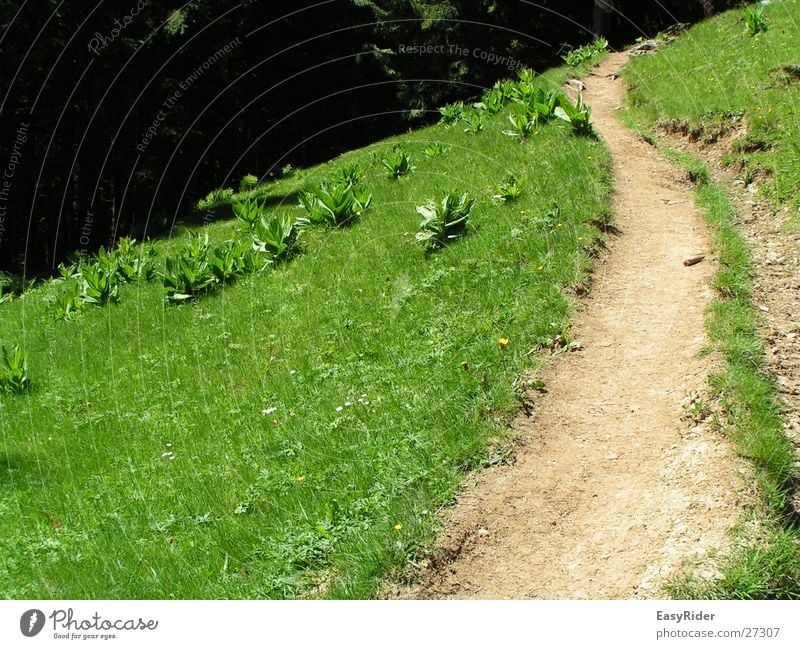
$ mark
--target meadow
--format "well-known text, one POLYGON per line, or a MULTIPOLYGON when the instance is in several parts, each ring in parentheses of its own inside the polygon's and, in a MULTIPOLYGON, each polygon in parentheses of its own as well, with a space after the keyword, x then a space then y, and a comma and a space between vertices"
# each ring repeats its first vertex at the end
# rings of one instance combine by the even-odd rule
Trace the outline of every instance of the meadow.
MULTIPOLYGON (((260 214, 272 224, 315 216, 299 203, 314 200, 333 178, 351 177, 370 199, 341 224, 318 215, 292 234, 290 251, 250 250, 252 232, 241 218, 216 219, 207 226, 176 226, 172 236, 132 250, 127 281, 111 282, 101 260, 85 260, 63 270, 63 279, 40 284, 0 305, 0 344, 24 352, 24 386, 0 390, 0 595, 4 598, 227 598, 370 597, 388 572, 414 559, 437 530, 439 509, 451 501, 467 471, 507 460, 513 449, 507 424, 524 399, 527 371, 539 367, 548 350, 566 344, 574 298, 585 286, 610 213, 611 171, 607 151, 566 102, 559 118, 539 119, 509 100, 497 108, 448 108, 441 124, 391 138, 310 169, 285 171, 283 179, 264 183, 242 182, 242 193, 216 192, 203 206, 224 212, 231 201, 243 210, 261 200, 260 214), (420 223, 449 193, 473 203, 465 227, 433 246, 420 223), (212 270, 190 267, 184 274, 206 273, 209 283, 170 284, 180 258, 189 263, 193 246, 204 263, 219 253, 212 270)), ((592 62, 538 76, 521 76, 517 83, 550 91, 592 62)))

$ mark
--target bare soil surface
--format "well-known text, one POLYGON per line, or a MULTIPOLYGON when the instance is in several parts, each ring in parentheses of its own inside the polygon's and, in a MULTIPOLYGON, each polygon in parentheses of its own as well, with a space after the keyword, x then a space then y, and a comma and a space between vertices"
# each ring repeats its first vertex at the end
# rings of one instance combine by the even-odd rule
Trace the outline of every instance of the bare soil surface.
POLYGON ((542 374, 547 394, 533 393, 533 415, 520 415, 513 424, 521 437, 513 465, 492 467, 471 477, 454 506, 449 509, 435 549, 409 585, 389 585, 382 595, 395 598, 566 599, 619 599, 664 597, 663 585, 687 559, 702 557, 714 548, 724 548, 741 507, 743 462, 734 457, 728 442, 708 424, 687 416, 687 407, 704 389, 715 360, 698 353, 708 344, 704 327, 705 310, 714 296, 708 285, 715 266, 710 254, 701 264, 685 267, 683 260, 709 250, 708 235, 684 175, 615 119, 615 109, 624 102, 624 87, 614 76, 627 60, 623 53, 606 59, 586 80, 585 100, 592 106, 594 125, 614 155, 616 183, 616 226, 622 231, 611 239, 609 252, 596 268, 590 297, 584 303, 572 338, 581 342, 580 350, 553 357, 542 374))

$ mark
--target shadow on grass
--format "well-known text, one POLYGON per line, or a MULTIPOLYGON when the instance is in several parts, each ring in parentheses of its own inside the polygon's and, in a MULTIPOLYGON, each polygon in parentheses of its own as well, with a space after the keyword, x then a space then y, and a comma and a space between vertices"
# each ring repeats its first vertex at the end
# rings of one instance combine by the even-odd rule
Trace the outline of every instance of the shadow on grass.
MULTIPOLYGON (((231 204, 223 204, 208 210, 202 211, 193 211, 187 216, 179 220, 175 220, 175 226, 180 225, 192 227, 215 222, 233 219, 235 218, 231 204)), ((256 199, 267 208, 282 207, 294 207, 299 201, 300 191, 283 194, 259 196, 256 199)))
POLYGON ((18 453, 7 453, 0 456, 0 485, 13 484, 19 481, 20 477, 26 475, 30 475, 31 472, 36 470, 36 464, 18 453))

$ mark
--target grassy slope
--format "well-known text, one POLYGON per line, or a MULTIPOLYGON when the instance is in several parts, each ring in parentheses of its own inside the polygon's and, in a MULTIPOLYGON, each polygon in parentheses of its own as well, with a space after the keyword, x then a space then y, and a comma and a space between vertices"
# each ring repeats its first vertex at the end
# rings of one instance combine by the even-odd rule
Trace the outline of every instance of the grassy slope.
MULTIPOLYGON (((763 348, 756 332, 757 316, 751 304, 750 254, 745 240, 736 228, 735 213, 725 190, 712 183, 704 164, 686 154, 666 150, 699 181, 696 197, 713 229, 721 267, 714 284, 720 293, 709 315, 709 333, 727 360, 727 368, 711 381, 724 406, 723 428, 733 439, 740 454, 753 460, 762 499, 759 506, 737 530, 737 543, 733 553, 722 562, 720 578, 707 582, 690 575, 675 584, 672 592, 679 598, 800 598, 800 539, 788 502, 796 475, 794 450, 784 434, 775 387, 763 371, 763 348)), ((794 198, 789 190, 800 180, 800 163, 792 137, 797 138, 796 88, 786 86, 760 91, 769 80, 769 69, 795 61, 800 54, 796 38, 800 24, 800 3, 789 1, 767 8, 770 30, 755 37, 742 36, 741 11, 733 11, 691 29, 689 34, 656 55, 635 60, 624 73, 632 87, 630 121, 647 131, 659 120, 678 119, 713 129, 728 119, 720 113, 740 112, 746 120, 747 132, 741 141, 762 141, 768 148, 756 152, 735 154, 744 164, 759 164, 773 175, 767 190, 779 201, 794 198)))
POLYGON ((629 102, 633 108, 632 119, 644 126, 659 120, 686 121, 690 127, 700 125, 711 131, 722 129, 733 120, 743 118, 747 133, 736 144, 737 152, 727 161, 743 163, 753 171, 760 167, 772 176, 764 189, 777 200, 800 204, 800 82, 788 80, 778 69, 783 66, 800 64, 800 0, 784 0, 767 5, 763 11, 769 25, 769 31, 752 36, 745 33, 741 10, 733 10, 694 26, 688 34, 654 56, 639 57, 625 69, 624 78, 629 86, 629 102))
MULTIPOLYGON (((478 136, 436 126, 376 144, 268 188, 270 195, 291 195, 299 186, 314 184, 345 163, 360 162, 376 197, 372 209, 355 225, 342 231, 311 230, 302 256, 193 304, 165 306, 159 282, 124 287, 121 304, 89 311, 72 322, 52 321, 41 288, 0 308, 0 343, 23 342, 30 352, 31 395, 0 395, 0 596, 8 598, 236 598, 293 597, 323 592, 338 597, 370 596, 381 576, 432 537, 436 509, 452 497, 465 470, 489 460, 502 449, 506 417, 519 407, 513 381, 537 361, 527 353, 568 326, 570 305, 560 287, 584 281, 590 261, 586 251, 600 234, 588 222, 609 216, 610 163, 600 142, 572 137, 554 124, 524 143, 501 134, 507 123, 501 114, 478 136), (449 248, 427 257, 412 238, 420 219, 414 207, 453 188, 477 195, 473 233, 449 248), (390 180, 377 159, 397 142, 402 142, 418 168, 406 179, 390 180), (528 176, 527 193, 516 203, 499 207, 490 200, 495 186, 509 171, 528 176), (427 160, 420 152, 434 140, 452 147, 445 156, 427 160), (554 202, 561 206, 561 221, 546 228, 538 220, 554 202), (161 456, 173 450, 174 462, 161 456)), ((216 242, 232 236, 234 224, 219 222, 205 228, 216 242)), ((185 235, 158 244, 162 253, 183 244, 185 235)), ((548 78, 558 84, 566 73, 555 70, 548 78)))

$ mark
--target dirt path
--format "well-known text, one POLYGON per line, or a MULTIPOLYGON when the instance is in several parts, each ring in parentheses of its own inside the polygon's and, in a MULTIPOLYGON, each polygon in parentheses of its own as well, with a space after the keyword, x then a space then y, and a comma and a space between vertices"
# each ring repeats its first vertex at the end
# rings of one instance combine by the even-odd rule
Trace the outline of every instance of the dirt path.
POLYGON ((474 477, 450 511, 435 553, 418 586, 393 589, 393 598, 532 598, 549 599, 640 598, 664 596, 660 585, 680 567, 682 561, 726 544, 727 532, 736 520, 740 487, 739 466, 725 441, 707 425, 686 420, 684 406, 688 393, 703 391, 713 360, 697 356, 706 344, 703 313, 713 296, 708 284, 714 261, 684 268, 682 259, 708 249, 707 231, 682 174, 616 120, 615 108, 624 102, 623 84, 610 76, 624 65, 626 56, 618 53, 605 61, 586 81, 585 99, 593 108, 593 122, 614 155, 617 190, 616 223, 623 233, 613 239, 608 257, 596 270, 593 288, 572 339, 581 341, 584 349, 552 360, 543 376, 549 393, 535 396, 535 415, 515 421, 523 438, 514 465, 485 470, 474 477))

